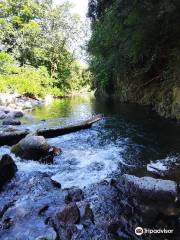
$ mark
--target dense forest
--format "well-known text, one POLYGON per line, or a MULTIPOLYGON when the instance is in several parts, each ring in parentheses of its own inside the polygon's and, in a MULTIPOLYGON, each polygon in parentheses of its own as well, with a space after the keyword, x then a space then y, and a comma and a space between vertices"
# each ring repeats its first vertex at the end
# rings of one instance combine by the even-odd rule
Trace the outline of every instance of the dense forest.
POLYGON ((90 54, 90 68, 94 75, 94 80, 93 85, 97 90, 97 94, 102 95, 115 95, 125 102, 136 102, 147 105, 152 105, 158 113, 166 117, 170 117, 180 119, 180 91, 179 87, 180 83, 180 30, 179 26, 180 20, 180 2, 177 0, 149 0, 145 1, 139 0, 89 0, 89 10, 88 15, 91 20, 92 35, 89 43, 88 50, 90 54))
POLYGON ((77 60, 76 52, 80 47, 79 36, 84 37, 83 25, 79 17, 71 12, 71 4, 67 2, 55 6, 51 0, 34 0, 30 1, 26 0, 18 0, 10 1, 2 0, 0 3, 0 86, 0 92, 13 91, 17 91, 21 94, 26 93, 30 95, 43 96, 48 93, 57 96, 62 96, 73 91, 78 90, 86 85, 89 79, 90 75, 86 68, 77 60))

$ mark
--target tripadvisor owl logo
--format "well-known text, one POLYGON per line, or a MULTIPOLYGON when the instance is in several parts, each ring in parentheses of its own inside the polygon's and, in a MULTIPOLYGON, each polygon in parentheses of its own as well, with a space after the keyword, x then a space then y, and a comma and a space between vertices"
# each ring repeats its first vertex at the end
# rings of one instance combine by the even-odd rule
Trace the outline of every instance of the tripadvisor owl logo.
POLYGON ((139 236, 143 235, 141 234, 146 234, 144 235, 149 234, 173 234, 174 230, 172 229, 154 229, 144 228, 144 229, 141 227, 137 227, 135 230, 135 234, 139 236))
POLYGON ((135 230, 135 234, 139 236, 140 236, 144 233, 143 228, 139 227, 138 226, 135 230))

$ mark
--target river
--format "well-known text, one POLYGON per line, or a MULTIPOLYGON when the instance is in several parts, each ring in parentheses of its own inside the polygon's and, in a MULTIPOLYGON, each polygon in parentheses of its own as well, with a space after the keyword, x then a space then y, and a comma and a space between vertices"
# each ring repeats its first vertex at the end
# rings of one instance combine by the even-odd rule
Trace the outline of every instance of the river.
MULTIPOLYGON (((81 131, 47 140, 52 145, 62 148, 63 154, 55 159, 55 164, 52 166, 48 166, 32 161, 21 161, 17 159, 18 167, 20 171, 29 172, 36 170, 53 174, 57 174, 63 187, 78 186, 82 187, 99 181, 112 176, 115 171, 123 165, 131 167, 140 172, 144 171, 143 168, 146 169, 146 165, 152 161, 180 154, 180 127, 177 123, 164 120, 151 111, 149 107, 145 107, 133 104, 122 104, 117 101, 109 100, 96 99, 92 96, 77 97, 56 100, 51 104, 36 108, 31 114, 35 117, 31 119, 23 119, 26 128, 33 129, 48 127, 62 126, 81 121, 90 117, 94 114, 102 113, 104 117, 103 120, 93 125, 91 129, 81 131)), ((5 152, 9 152, 9 148, 1 148, 1 154, 5 152)))
MULTIPOLYGON (((40 164, 39 162, 22 160, 12 155, 18 167, 18 178, 19 184, 30 181, 28 179, 36 172, 46 173, 61 183, 62 188, 68 188, 74 186, 82 188, 90 186, 104 180, 109 180, 121 173, 128 171, 140 176, 147 175, 147 164, 156 160, 171 157, 179 156, 180 152, 180 125, 176 122, 164 120, 156 115, 149 107, 132 104, 122 104, 116 100, 108 99, 96 99, 92 96, 87 96, 77 97, 56 100, 51 104, 34 109, 31 116, 22 119, 23 124, 20 128, 25 128, 33 130, 38 128, 62 126, 81 121, 90 117, 95 114, 103 114, 103 119, 92 126, 92 128, 69 134, 55 138, 48 139, 49 144, 62 148, 62 154, 55 158, 54 164, 50 165, 40 164)), ((0 148, 0 154, 10 153, 10 147, 4 146, 0 148)), ((10 186, 3 194, 3 197, 9 199, 12 194, 10 186)), ((26 197, 21 195, 18 201, 23 202, 26 197)), ((28 193, 28 198, 32 193, 28 193)))

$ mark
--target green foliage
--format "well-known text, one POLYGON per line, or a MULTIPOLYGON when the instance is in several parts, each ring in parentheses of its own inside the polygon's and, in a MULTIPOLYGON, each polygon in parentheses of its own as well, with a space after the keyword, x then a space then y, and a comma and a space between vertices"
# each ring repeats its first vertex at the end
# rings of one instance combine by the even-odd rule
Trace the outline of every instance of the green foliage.
POLYGON ((113 89, 117 84, 117 79, 130 79, 133 81, 140 79, 145 82, 158 76, 157 80, 164 80, 164 74, 170 66, 172 62, 176 64, 177 54, 180 48, 180 30, 179 26, 180 18, 180 2, 177 0, 161 0, 155 1, 149 0, 145 1, 139 0, 117 0, 113 1, 101 0, 89 0, 89 16, 91 20, 92 35, 88 46, 88 50, 90 54, 90 61, 91 69, 94 75, 94 87, 110 91, 114 91, 113 89))
POLYGON ((12 56, 5 52, 0 52, 0 74, 4 74, 10 71, 11 71, 12 67, 14 63, 14 58, 12 56))
MULTIPOLYGON (((27 92, 43 96, 48 88, 53 94, 61 96, 73 88, 73 83, 71 83, 75 61, 72 51, 75 44, 72 44, 81 34, 80 24, 81 24, 79 19, 71 13, 71 6, 67 1, 55 7, 53 5, 51 0, 44 0, 40 1, 34 0, 31 1, 27 0, 18 0, 10 1, 2 0, 0 3, 0 66, 1 92, 4 89, 18 90, 22 93, 27 92)), ((77 70, 81 71, 82 69, 77 70)))
POLYGON ((90 71, 86 67, 81 65, 78 61, 75 61, 72 66, 72 70, 71 75, 69 81, 70 90, 73 91, 73 90, 77 91, 84 87, 92 85, 91 84, 92 78, 90 71))
POLYGON ((12 91, 17 91, 21 94, 28 93, 28 94, 42 97, 46 95, 47 88, 42 85, 42 81, 47 81, 47 78, 43 78, 41 74, 41 70, 25 68, 23 68, 18 74, 2 75, 0 77, 0 82, 1 82, 0 86, 0 90, 1 92, 12 91))
POLYGON ((44 97, 42 96, 46 95, 48 89, 52 88, 53 84, 53 79, 50 77, 46 67, 43 66, 38 68, 35 68, 31 66, 21 66, 23 67, 18 66, 12 56, 5 52, 0 52, 0 90, 1 92, 12 91, 17 91, 22 94, 27 93, 29 94, 44 97))

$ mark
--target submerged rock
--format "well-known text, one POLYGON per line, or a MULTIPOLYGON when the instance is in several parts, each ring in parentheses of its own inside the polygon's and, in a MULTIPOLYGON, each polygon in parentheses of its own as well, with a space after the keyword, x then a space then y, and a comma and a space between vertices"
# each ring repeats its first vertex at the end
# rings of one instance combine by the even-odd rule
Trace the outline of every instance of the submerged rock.
POLYGON ((0 113, 0 119, 5 119, 6 117, 6 113, 5 112, 1 110, 0 113))
POLYGON ((2 234, 0 235, 1 239, 6 240, 16 240, 14 239, 23 240, 36 240, 34 239, 39 240, 41 239, 46 240, 48 239, 55 240, 57 239, 57 235, 54 229, 51 227, 47 225, 40 219, 36 217, 35 217, 31 219, 26 218, 25 221, 18 221, 18 224, 15 223, 17 222, 11 222, 11 219, 5 219, 2 226, 4 230, 2 234), (6 227, 7 225, 7 229, 6 227))
POLYGON ((3 185, 14 177, 16 170, 17 172, 17 167, 13 160, 10 156, 6 154, 7 155, 3 155, 0 161, 0 190, 2 189, 3 185))
POLYGON ((148 171, 153 173, 156 176, 161 177, 165 177, 167 179, 171 179, 177 181, 179 181, 180 179, 180 157, 167 157, 166 159, 158 160, 147 165, 147 169, 148 171))

